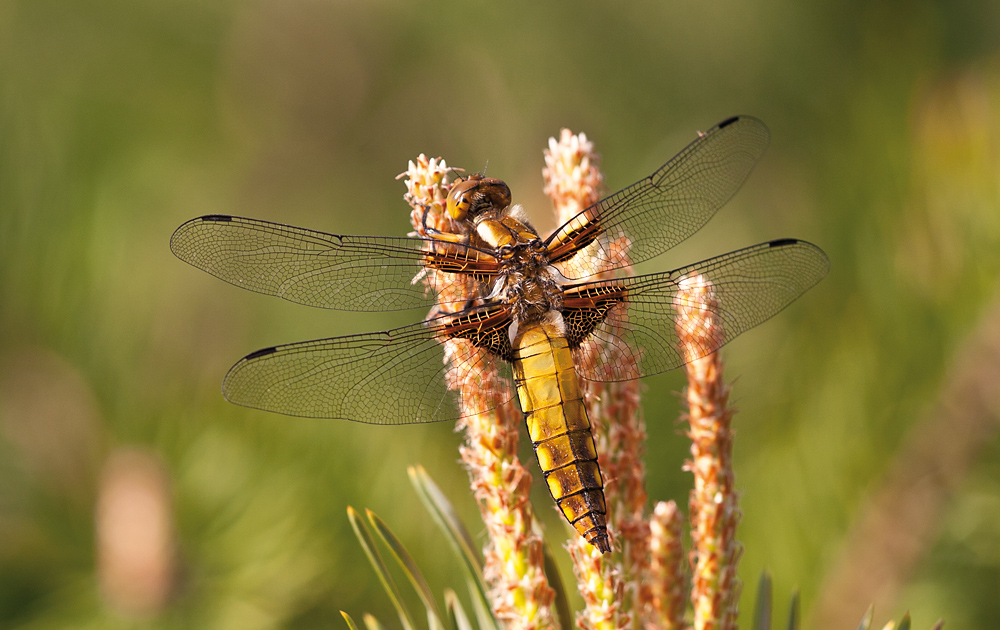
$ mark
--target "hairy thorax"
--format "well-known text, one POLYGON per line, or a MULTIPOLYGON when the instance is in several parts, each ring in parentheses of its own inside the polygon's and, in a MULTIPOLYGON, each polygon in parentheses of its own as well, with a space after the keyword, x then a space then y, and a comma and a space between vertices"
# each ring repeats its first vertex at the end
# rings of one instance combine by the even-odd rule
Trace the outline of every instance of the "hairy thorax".
POLYGON ((562 292, 557 279, 558 273, 549 263, 544 244, 532 226, 510 215, 495 218, 483 218, 476 223, 476 234, 493 248, 501 263, 500 271, 490 297, 503 302, 512 308, 515 321, 522 323, 538 321, 548 312, 561 310, 562 304, 562 292))

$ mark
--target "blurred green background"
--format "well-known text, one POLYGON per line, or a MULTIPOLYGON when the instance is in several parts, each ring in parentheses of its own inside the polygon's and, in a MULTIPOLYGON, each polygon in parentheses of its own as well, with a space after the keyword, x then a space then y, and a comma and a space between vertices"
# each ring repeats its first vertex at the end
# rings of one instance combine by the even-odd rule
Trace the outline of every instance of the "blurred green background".
MULTIPOLYGON (((220 395, 221 377, 237 358, 264 345, 388 328, 420 319, 420 312, 377 315, 324 312, 241 291, 179 262, 168 251, 168 236, 182 221, 206 213, 238 214, 340 233, 402 235, 410 229, 398 173, 420 152, 505 179, 544 231, 554 226, 541 186, 542 147, 563 126, 588 133, 601 153, 610 191, 648 174, 704 129, 735 113, 758 115, 772 130, 772 147, 742 192, 699 235, 639 271, 671 268, 767 239, 798 236, 823 246, 833 263, 830 276, 780 316, 725 348, 729 379, 735 380, 737 481, 743 496, 743 609, 749 610, 758 572, 771 568, 779 602, 801 587, 805 617, 818 628, 855 627, 866 602, 836 600, 833 577, 866 534, 852 534, 902 461, 916 480, 940 489, 881 524, 905 553, 879 547, 857 575, 889 576, 870 585, 879 621, 910 609, 919 628, 943 616, 953 628, 995 628, 1000 613, 1000 446, 994 436, 998 405, 986 405, 976 433, 946 415, 969 416, 951 389, 965 347, 984 348, 973 331, 998 314, 1000 257, 1000 4, 981 0, 866 2, 776 0, 636 3, 440 3, 314 0, 0 0, 0 628, 342 628, 338 610, 372 612, 394 626, 388 603, 350 533, 345 507, 370 507, 387 521, 415 553, 435 591, 460 584, 458 569, 406 481, 405 466, 422 462, 457 505, 475 535, 483 533, 449 425, 382 427, 286 418, 231 406, 220 395), (935 446, 960 453, 939 466, 935 447, 915 457, 906 447, 927 426, 953 427, 935 446)), ((685 504, 691 477, 680 469, 688 448, 678 426, 680 373, 647 379, 649 496, 685 504)), ((537 507, 557 548, 566 533, 536 477, 537 507)))

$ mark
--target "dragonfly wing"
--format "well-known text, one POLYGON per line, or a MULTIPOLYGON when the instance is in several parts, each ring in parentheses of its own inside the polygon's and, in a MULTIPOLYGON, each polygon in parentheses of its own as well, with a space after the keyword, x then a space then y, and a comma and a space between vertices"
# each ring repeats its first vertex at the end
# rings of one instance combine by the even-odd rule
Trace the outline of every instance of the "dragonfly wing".
POLYGON ((764 122, 752 117, 740 116, 723 121, 700 136, 654 173, 630 186, 601 200, 560 227, 546 240, 547 248, 562 273, 569 278, 586 278, 597 271, 615 269, 648 260, 670 249, 699 230, 741 187, 768 146, 769 132, 764 122))
POLYGON ((439 302, 436 295, 461 282, 463 289, 446 293, 469 295, 473 272, 479 272, 479 282, 487 282, 496 266, 492 255, 460 244, 421 239, 336 235, 259 220, 225 215, 208 215, 188 221, 177 229, 171 239, 171 250, 181 259, 236 286, 311 306, 354 311, 387 311, 429 306, 439 302), (454 273, 427 273, 428 266, 436 266, 454 273))
MULTIPOLYGON (((445 386, 449 370, 445 363, 442 339, 474 330, 470 319, 444 317, 387 331, 303 342, 262 349, 245 357, 230 369, 224 381, 223 392, 228 400, 239 405, 295 416, 343 419, 365 423, 389 425, 442 421, 487 411, 513 397, 508 387, 506 397, 481 397, 484 402, 466 401, 464 414, 459 411, 455 394, 445 386)), ((458 374, 509 378, 509 367, 486 350, 478 351, 469 344, 470 351, 453 353, 451 363, 458 374)), ((484 317, 474 317, 480 323, 484 317)))
MULTIPOLYGON (((807 242, 793 239, 783 239, 760 244, 668 272, 623 279, 586 283, 565 287, 567 309, 563 313, 581 376, 590 380, 605 381, 627 380, 670 370, 715 351, 739 335, 778 313, 825 276, 830 263, 821 249, 807 242), (708 315, 715 324, 708 334, 695 330, 686 345, 682 343, 677 331, 679 311, 692 309, 708 315)), ((694 319, 704 322, 704 316, 694 319)))

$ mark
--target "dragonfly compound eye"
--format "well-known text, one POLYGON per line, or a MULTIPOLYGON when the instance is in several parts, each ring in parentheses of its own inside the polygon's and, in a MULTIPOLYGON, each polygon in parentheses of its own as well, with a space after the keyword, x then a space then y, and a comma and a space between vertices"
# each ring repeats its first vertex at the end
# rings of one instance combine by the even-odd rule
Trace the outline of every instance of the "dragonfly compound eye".
POLYGON ((475 182, 469 179, 455 183, 448 194, 446 208, 447 213, 453 220, 462 221, 467 217, 471 204, 468 196, 470 192, 475 186, 475 182))
POLYGON ((494 178, 485 178, 480 175, 476 174, 454 184, 448 195, 446 210, 452 219, 460 221, 470 217, 474 217, 483 211, 491 209, 501 211, 505 209, 510 205, 511 199, 510 189, 504 181, 494 178))

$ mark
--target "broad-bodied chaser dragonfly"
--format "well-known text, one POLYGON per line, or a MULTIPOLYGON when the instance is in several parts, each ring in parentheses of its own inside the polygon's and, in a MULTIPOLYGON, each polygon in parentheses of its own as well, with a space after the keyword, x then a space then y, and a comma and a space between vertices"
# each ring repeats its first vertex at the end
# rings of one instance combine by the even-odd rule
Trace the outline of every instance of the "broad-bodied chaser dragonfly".
MULTIPOLYGON (((443 341, 463 338, 486 352, 474 353, 460 369, 476 370, 487 360, 512 367, 518 398, 546 485, 569 523, 602 553, 610 551, 602 478, 579 379, 620 382, 677 368, 693 357, 681 347, 675 328, 676 300, 684 281, 696 277, 712 286, 712 310, 723 331, 705 342, 698 354, 704 356, 783 309, 826 274, 829 262, 820 248, 797 239, 774 240, 671 271, 625 278, 593 280, 593 273, 626 268, 659 255, 699 230, 740 188, 768 145, 769 133, 762 121, 744 116, 731 118, 706 131, 654 173, 588 207, 543 239, 529 223, 512 215, 510 190, 502 181, 476 175, 456 180, 447 198, 447 211, 459 229, 456 235, 417 237, 342 236, 235 216, 207 215, 185 223, 172 235, 171 250, 181 259, 239 287, 312 306, 353 311, 379 311, 434 306, 444 294, 464 295, 466 301, 417 323, 392 330, 281 345, 252 352, 233 366, 224 379, 223 395, 236 404, 291 415, 393 425, 451 420, 461 415, 444 380, 443 341), (464 291, 447 291, 452 284, 466 286, 475 285, 474 300, 464 291), (587 353, 592 346, 616 351, 587 353)), ((465 415, 489 410, 463 407, 465 415)))

